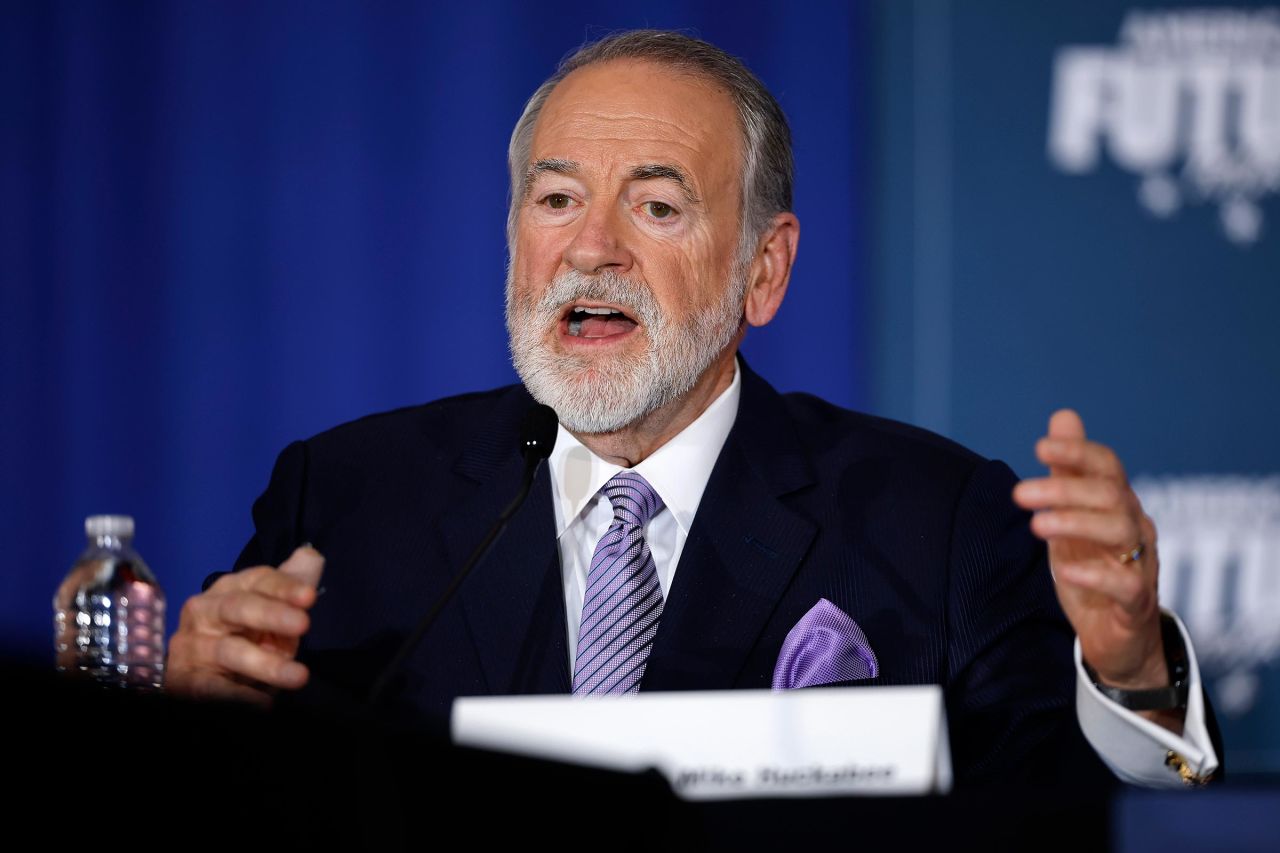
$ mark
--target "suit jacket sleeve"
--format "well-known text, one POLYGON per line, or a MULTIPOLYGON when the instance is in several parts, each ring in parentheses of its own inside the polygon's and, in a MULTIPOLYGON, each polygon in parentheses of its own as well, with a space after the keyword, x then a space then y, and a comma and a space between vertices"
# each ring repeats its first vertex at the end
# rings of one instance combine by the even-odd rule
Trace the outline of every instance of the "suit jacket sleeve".
POLYGON ((1082 736, 1075 715, 1075 676, 1072 660, 1073 632, 1056 599, 1044 545, 1029 532, 1028 516, 1010 500, 1016 476, 1001 462, 982 462, 973 471, 958 500, 952 526, 946 612, 948 638, 946 692, 954 759, 961 784, 999 781, 1050 784, 1085 781, 1104 785, 1115 781, 1082 736))
MULTIPOLYGON (((308 453, 306 443, 296 440, 287 446, 278 456, 267 488, 254 503, 252 513, 254 524, 254 534, 242 551, 235 563, 233 571, 260 565, 278 566, 285 561, 295 548, 307 541, 303 528, 303 511, 308 453)), ((226 572, 217 572, 207 577, 202 585, 205 590, 226 572)))

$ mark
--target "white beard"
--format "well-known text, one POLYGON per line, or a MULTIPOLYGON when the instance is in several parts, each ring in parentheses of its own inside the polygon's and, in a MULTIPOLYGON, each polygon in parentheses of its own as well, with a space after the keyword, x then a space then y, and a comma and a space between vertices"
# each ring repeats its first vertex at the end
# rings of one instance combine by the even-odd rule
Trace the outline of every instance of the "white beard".
POLYGON ((555 278, 546 294, 535 305, 530 298, 516 299, 512 272, 507 273, 506 314, 513 363, 527 389, 537 401, 553 408, 565 428, 581 433, 607 433, 621 429, 686 394, 737 334, 742 320, 746 270, 740 272, 719 303, 680 322, 664 315, 648 287, 610 271, 590 276, 572 269, 555 278), (604 357, 552 352, 549 336, 557 333, 565 307, 580 299, 607 302, 620 307, 639 324, 649 344, 644 353, 604 357))

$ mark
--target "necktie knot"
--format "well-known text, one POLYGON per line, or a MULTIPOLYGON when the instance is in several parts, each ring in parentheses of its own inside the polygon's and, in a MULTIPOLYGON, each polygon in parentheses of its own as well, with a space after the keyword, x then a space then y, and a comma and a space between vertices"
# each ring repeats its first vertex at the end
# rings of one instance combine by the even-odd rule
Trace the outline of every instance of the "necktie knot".
POLYGON ((638 473, 624 469, 608 481, 602 490, 612 504, 615 523, 643 526, 664 507, 664 503, 649 483, 638 473))

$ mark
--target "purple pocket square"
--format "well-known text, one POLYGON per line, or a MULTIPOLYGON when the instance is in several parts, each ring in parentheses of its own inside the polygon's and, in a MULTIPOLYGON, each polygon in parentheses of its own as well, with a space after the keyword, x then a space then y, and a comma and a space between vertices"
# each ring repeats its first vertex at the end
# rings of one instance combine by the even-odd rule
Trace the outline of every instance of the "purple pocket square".
POLYGON ((879 673, 877 660, 863 632, 853 619, 824 597, 792 628, 785 639, 773 674, 772 687, 777 690, 811 687, 842 681, 874 678, 879 673))

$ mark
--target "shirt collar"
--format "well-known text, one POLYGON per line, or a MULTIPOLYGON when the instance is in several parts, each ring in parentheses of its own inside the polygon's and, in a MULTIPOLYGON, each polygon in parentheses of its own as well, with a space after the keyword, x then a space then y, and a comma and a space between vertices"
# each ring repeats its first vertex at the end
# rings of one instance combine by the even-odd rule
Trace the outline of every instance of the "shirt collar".
MULTIPOLYGON (((729 387, 693 422, 632 469, 644 477, 661 498, 683 532, 687 535, 715 463, 736 418, 740 394, 740 371, 735 357, 733 379, 729 387)), ((553 487, 557 539, 582 515, 592 499, 609 480, 623 468, 594 454, 560 424, 555 445, 548 461, 553 487)))

